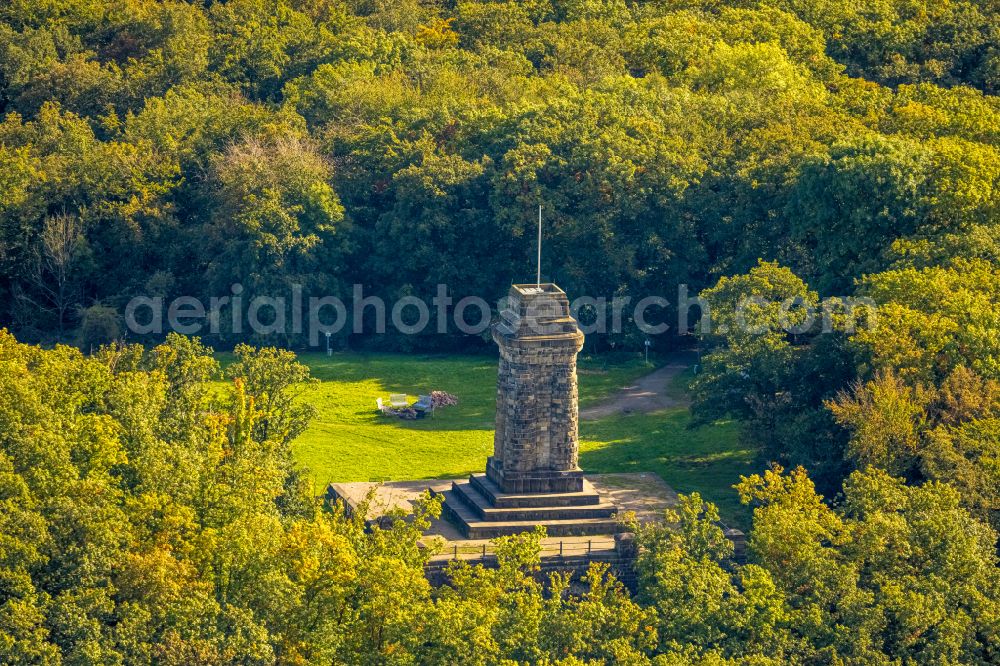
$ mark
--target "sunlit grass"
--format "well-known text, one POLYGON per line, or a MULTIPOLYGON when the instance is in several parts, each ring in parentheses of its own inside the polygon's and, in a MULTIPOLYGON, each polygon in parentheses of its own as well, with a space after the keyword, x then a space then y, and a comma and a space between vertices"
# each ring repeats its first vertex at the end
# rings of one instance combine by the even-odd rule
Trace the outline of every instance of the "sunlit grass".
POLYGON ((584 470, 599 472, 655 472, 679 493, 700 492, 705 499, 718 505, 723 515, 741 524, 745 521, 746 515, 732 486, 743 475, 752 472, 753 452, 740 445, 736 425, 730 422, 722 422, 690 429, 691 418, 686 408, 679 408, 651 414, 634 414, 618 416, 581 424, 581 446, 580 465, 584 470))
MULTIPOLYGON (((496 387, 496 358, 492 356, 423 355, 339 353, 331 357, 321 354, 300 355, 319 382, 305 388, 302 399, 315 406, 318 415, 310 427, 293 445, 294 455, 308 470, 318 491, 330 482, 421 479, 461 477, 484 469, 486 457, 492 452, 496 387), (375 399, 387 399, 390 393, 406 393, 412 398, 434 390, 444 390, 457 396, 459 405, 438 409, 434 417, 410 422, 378 414, 375 399)), ((728 516, 738 514, 735 492, 731 488, 741 474, 749 472, 750 452, 738 446, 735 426, 724 423, 688 430, 690 418, 686 409, 675 409, 655 414, 618 416, 581 424, 581 466, 590 473, 655 471, 679 492, 701 491, 707 500, 716 501, 728 516)), ((639 356, 581 357, 579 363, 580 402, 583 406, 603 399, 651 369, 639 356)), ((671 392, 684 393, 686 377, 672 383, 671 392)))

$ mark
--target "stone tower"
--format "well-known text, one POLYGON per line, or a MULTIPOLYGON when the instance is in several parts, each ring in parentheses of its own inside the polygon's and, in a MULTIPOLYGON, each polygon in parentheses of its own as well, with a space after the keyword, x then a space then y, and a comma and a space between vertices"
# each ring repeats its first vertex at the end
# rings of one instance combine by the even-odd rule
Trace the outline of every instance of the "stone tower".
POLYGON ((467 481, 457 481, 444 493, 443 513, 469 538, 489 538, 533 530, 536 525, 543 525, 550 536, 612 534, 617 530, 616 507, 597 493, 578 466, 578 408, 576 359, 585 338, 571 315, 566 294, 554 284, 512 285, 507 306, 492 332, 500 352, 498 373, 496 427, 493 455, 488 458, 486 474, 472 474, 467 481))
POLYGON ((493 329, 493 338, 499 347, 500 357, 498 374, 496 424, 493 455, 488 459, 486 473, 489 478, 506 493, 553 493, 578 492, 582 490, 583 477, 578 465, 578 408, 576 358, 585 338, 571 315, 567 295, 554 284, 512 285, 508 297, 508 306, 493 329))

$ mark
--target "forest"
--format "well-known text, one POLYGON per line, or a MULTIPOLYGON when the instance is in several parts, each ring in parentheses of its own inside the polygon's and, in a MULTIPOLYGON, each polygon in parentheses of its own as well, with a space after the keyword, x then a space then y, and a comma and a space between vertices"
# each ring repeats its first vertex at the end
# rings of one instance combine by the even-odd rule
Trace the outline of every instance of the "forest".
MULTIPOLYGON (((912 270, 940 285, 955 263, 996 260, 1000 45, 996 6, 988 2, 750 2, 582 0, 468 2, 401 0, 234 0, 226 2, 8 0, 0 10, 0 319, 24 341, 73 341, 87 348, 121 335, 120 311, 132 296, 227 296, 235 283, 252 294, 285 294, 296 284, 309 294, 349 296, 354 282, 389 300, 407 294, 429 297, 444 283, 457 299, 470 294, 495 302, 512 283, 534 277, 534 220, 539 202, 546 208, 545 276, 574 296, 661 295, 674 302, 679 284, 696 293, 725 276, 746 273, 761 259, 786 266, 824 297, 877 289, 857 281, 891 270, 912 270)), ((400 349, 483 345, 467 336, 359 336, 350 343, 400 349)), ((640 343, 633 326, 599 343, 629 347, 640 343)), ((242 339, 225 329, 205 341, 229 350, 242 339)), ((257 343, 296 346, 305 341, 286 335, 257 343)))
MULTIPOLYGON (((437 0, 7 0, 0 4, 0 328, 0 662, 15 664, 636 664, 749 665, 990 664, 1000 662, 1000 116, 1000 8, 988 0, 839 2, 827 0, 437 0), (432 297, 438 285, 493 301, 533 274, 538 203, 545 208, 545 276, 574 296, 665 295, 664 321, 675 322, 679 284, 703 296, 716 325, 697 336, 704 366, 693 385, 692 413, 702 422, 732 418, 759 456, 761 472, 733 481, 752 516, 747 564, 734 565, 710 504, 685 496, 667 528, 640 529, 639 590, 634 596, 598 567, 580 593, 561 577, 538 583, 538 535, 504 540, 499 570, 457 565, 450 586, 431 589, 423 575, 422 528, 441 508, 429 500, 413 517, 373 530, 317 501, 289 447, 311 418, 294 389, 309 376, 290 351, 308 343, 293 333, 261 337, 226 329, 203 338, 123 336, 122 309, 135 296, 225 296, 238 284, 250 295, 350 296, 354 283, 385 298, 432 297), (789 300, 826 311, 824 322, 798 316, 793 334, 780 304, 789 300), (875 303, 859 323, 846 305, 854 297, 875 303), (237 361, 222 369, 209 347, 235 351, 237 361)), ((343 334, 336 345, 399 351, 486 348, 483 337, 343 334)), ((642 349, 644 334, 628 321, 622 331, 593 336, 594 349, 642 349)), ((689 343, 673 331, 653 340, 661 351, 689 343)))
POLYGON ((748 564, 734 565, 714 507, 691 494, 661 523, 639 528, 638 591, 630 595, 602 564, 593 564, 581 587, 560 574, 538 581, 539 533, 502 538, 498 542, 499 568, 452 564, 449 584, 432 589, 423 570, 431 553, 418 542, 430 519, 440 513, 439 499, 419 503, 414 514, 368 530, 361 520, 318 506, 288 446, 309 420, 311 410, 295 401, 295 388, 307 372, 290 351, 237 347, 235 361, 224 370, 230 388, 215 391, 209 380, 223 371, 206 347, 178 334, 150 350, 137 345, 106 349, 88 357, 68 345, 45 351, 1 333, 0 347, 0 661, 7 664, 156 664, 183 666, 274 664, 633 664, 718 666, 808 664, 995 664, 1000 658, 1000 571, 997 567, 996 533, 971 510, 961 488, 937 481, 909 485, 874 466, 849 474, 834 505, 826 504, 804 471, 773 468, 739 481, 740 499, 755 508, 748 564))

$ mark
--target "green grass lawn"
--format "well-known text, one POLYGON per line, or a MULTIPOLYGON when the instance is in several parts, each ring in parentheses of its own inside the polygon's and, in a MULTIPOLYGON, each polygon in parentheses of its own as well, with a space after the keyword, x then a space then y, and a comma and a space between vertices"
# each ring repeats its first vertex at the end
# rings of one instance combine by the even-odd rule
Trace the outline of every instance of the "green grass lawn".
MULTIPOLYGON (((725 520, 738 526, 746 526, 749 521, 749 511, 739 503, 738 497, 732 486, 743 475, 752 473, 753 451, 740 444, 737 425, 729 420, 698 427, 692 427, 692 418, 687 408, 677 408, 655 413, 621 415, 590 422, 581 422, 581 443, 580 466, 585 470, 599 472, 655 472, 679 493, 700 492, 703 498, 716 504, 725 520)), ((675 376, 668 387, 669 393, 679 400, 686 400, 688 393, 688 386, 693 377, 690 369, 675 376)))
POLYGON ((734 423, 722 422, 690 429, 690 415, 686 409, 673 409, 651 414, 634 414, 611 417, 597 421, 581 423, 581 442, 580 465, 587 472, 655 472, 679 493, 700 492, 704 499, 717 504, 723 517, 739 525, 746 523, 747 515, 732 487, 742 475, 751 473, 752 452, 739 445, 738 433, 734 423))
MULTIPOLYGON (((317 417, 310 428, 295 443, 295 455, 310 469, 317 483, 344 481, 456 477, 483 470, 486 456, 491 453, 495 410, 496 358, 489 356, 441 356, 343 353, 328 357, 320 353, 299 356, 320 382, 307 388, 303 398, 317 409, 317 417), (390 393, 408 393, 412 399, 431 390, 444 390, 457 396, 459 405, 439 409, 431 419, 406 421, 377 414, 375 398, 387 399, 390 393)), ((621 359, 614 364, 602 359, 581 358, 579 365, 582 405, 601 399, 649 369, 639 358, 621 359)))
MULTIPOLYGON (((486 456, 492 452, 495 400, 496 358, 492 356, 418 355, 339 353, 331 357, 319 353, 299 356, 320 382, 306 388, 303 398, 317 409, 317 417, 307 431, 293 444, 296 458, 308 468, 318 490, 331 481, 397 480, 460 477, 484 470, 486 456), (389 393, 405 393, 411 396, 441 389, 457 396, 459 405, 438 409, 434 417, 411 422, 379 415, 375 407, 376 397, 388 398, 389 393)), ((691 430, 687 409, 675 409, 655 414, 619 416, 581 424, 581 465, 587 472, 656 472, 680 492, 701 491, 705 498, 718 503, 726 516, 740 520, 735 493, 730 486, 749 470, 750 452, 738 447, 735 426, 722 423, 691 430)), ((580 357, 578 365, 581 406, 603 399, 650 369, 639 356, 580 357)), ((670 389, 683 393, 686 384, 681 377, 670 389)))

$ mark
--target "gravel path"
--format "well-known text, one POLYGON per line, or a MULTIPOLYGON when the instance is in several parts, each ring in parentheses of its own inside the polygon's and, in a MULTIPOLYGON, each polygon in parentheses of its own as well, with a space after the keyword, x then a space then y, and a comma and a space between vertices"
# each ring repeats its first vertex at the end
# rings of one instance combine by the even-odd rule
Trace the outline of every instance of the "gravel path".
POLYGON ((678 360, 670 363, 635 381, 633 385, 625 387, 606 401, 580 410, 580 418, 584 420, 595 420, 618 414, 639 413, 646 413, 674 407, 688 406, 688 400, 670 396, 668 388, 673 378, 692 365, 678 360))

